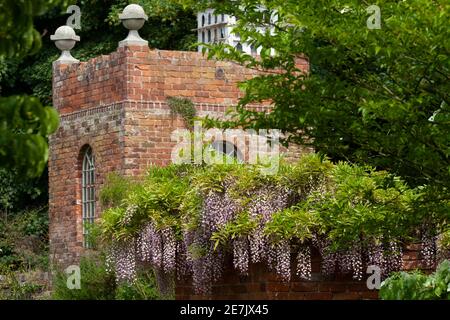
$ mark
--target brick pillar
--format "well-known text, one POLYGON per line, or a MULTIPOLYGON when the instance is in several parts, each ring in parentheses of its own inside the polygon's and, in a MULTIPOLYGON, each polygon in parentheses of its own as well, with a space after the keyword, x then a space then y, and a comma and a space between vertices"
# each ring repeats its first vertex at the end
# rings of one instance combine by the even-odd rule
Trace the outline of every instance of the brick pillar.
MULTIPOLYGON (((96 196, 98 200, 99 189, 108 173, 115 171, 124 172, 125 130, 124 108, 130 88, 126 85, 130 78, 128 66, 135 51, 142 53, 145 47, 122 48, 108 56, 101 56, 88 61, 69 65, 55 62, 53 66, 53 102, 60 115, 60 126, 57 132, 50 137, 49 173, 50 261, 63 266, 77 262, 83 249, 81 194, 81 167, 84 149, 88 144, 93 149, 96 165, 96 196)), ((96 213, 101 211, 97 200, 96 213)))

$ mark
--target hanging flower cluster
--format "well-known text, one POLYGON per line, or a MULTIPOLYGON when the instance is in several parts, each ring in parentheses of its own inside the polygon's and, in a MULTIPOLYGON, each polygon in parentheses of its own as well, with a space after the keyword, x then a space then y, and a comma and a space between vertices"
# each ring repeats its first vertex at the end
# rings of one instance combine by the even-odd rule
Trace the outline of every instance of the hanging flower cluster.
POLYGON ((298 252, 296 260, 297 260, 297 265, 296 274, 302 279, 308 280, 311 279, 311 274, 312 270, 311 263, 311 251, 310 247, 306 246, 302 246, 298 252))
POLYGON ((191 270, 194 287, 198 293, 210 293, 212 283, 220 279, 223 271, 224 258, 223 254, 219 251, 214 250, 213 244, 210 240, 212 234, 231 221, 237 212, 238 206, 235 200, 233 200, 227 192, 220 193, 210 191, 204 198, 198 227, 194 230, 186 231, 184 235, 184 246, 188 248, 185 262, 191 266, 186 270, 191 270))
POLYGON ((430 268, 435 267, 436 261, 436 256, 437 248, 436 246, 437 238, 436 236, 432 236, 426 233, 425 232, 422 236, 422 247, 420 252, 422 257, 423 257, 425 264, 425 266, 430 268))
POLYGON ((136 278, 136 260, 135 241, 124 241, 122 242, 114 242, 112 243, 106 258, 107 271, 114 271, 116 275, 116 282, 122 282, 124 281, 129 282, 134 282, 136 278))

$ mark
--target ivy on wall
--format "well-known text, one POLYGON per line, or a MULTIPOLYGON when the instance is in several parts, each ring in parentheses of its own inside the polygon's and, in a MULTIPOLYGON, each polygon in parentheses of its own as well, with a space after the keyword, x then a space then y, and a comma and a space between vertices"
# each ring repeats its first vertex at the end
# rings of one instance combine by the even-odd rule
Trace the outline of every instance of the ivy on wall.
POLYGON ((186 98, 174 97, 167 97, 167 103, 171 111, 172 115, 178 115, 182 117, 185 123, 189 128, 193 127, 194 119, 196 115, 196 109, 194 103, 190 100, 186 98))

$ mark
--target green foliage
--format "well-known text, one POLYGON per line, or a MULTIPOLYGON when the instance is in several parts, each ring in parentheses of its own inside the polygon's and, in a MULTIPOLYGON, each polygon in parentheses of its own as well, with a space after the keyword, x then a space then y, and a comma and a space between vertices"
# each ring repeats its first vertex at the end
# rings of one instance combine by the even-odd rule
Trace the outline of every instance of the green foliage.
POLYGON ((4 267, 12 271, 24 271, 34 269, 41 269, 45 270, 48 266, 48 215, 47 208, 40 208, 29 210, 13 215, 9 221, 0 220, 0 268, 4 267))
POLYGON ((116 173, 110 173, 106 178, 105 186, 101 190, 100 195, 100 199, 103 206, 119 206, 126 197, 133 187, 133 182, 128 178, 126 178, 116 173))
POLYGON ((281 165, 279 168, 279 174, 274 177, 279 178, 281 183, 286 186, 295 191, 304 199, 312 190, 316 185, 323 184, 326 186, 329 182, 330 176, 334 166, 326 157, 319 155, 305 156, 294 165, 281 165))
POLYGON ((46 202, 46 190, 48 186, 43 187, 42 183, 44 179, 29 179, 20 175, 16 170, 10 170, 0 169, 0 212, 3 212, 5 217, 9 214, 18 212, 30 206, 30 204, 37 205, 41 204, 42 202, 46 202))
POLYGON ((34 295, 42 291, 43 286, 35 283, 22 283, 20 282, 16 273, 6 268, 0 268, 0 273, 4 277, 4 281, 1 283, 0 290, 0 300, 32 300, 34 295), (3 290, 1 287, 5 287, 3 290))
MULTIPOLYGON (((46 140, 47 136, 55 131, 58 125, 58 117, 56 111, 41 104, 38 99, 22 95, 14 95, 7 97, 0 97, 0 166, 6 168, 16 168, 25 174, 32 177, 39 176, 44 170, 48 155, 48 149, 46 140)), ((37 0, 15 1, 7 0, 0 3, 0 67, 3 71, 0 71, 2 82, 15 82, 13 71, 20 70, 18 60, 29 54, 36 53, 41 45, 41 37, 38 31, 34 28, 33 19, 47 11, 51 7, 66 4, 66 1, 56 0, 43 1, 37 0), (6 58, 13 59, 9 63, 6 58)))
POLYGON ((381 8, 381 29, 370 30, 365 24, 370 15, 366 11, 368 4, 362 1, 318 0, 285 0, 201 1, 179 0, 186 5, 211 6, 219 13, 229 13, 239 18, 234 32, 239 33, 242 40, 262 49, 258 58, 240 52, 225 44, 209 45, 209 56, 238 62, 249 67, 269 72, 241 84, 246 96, 239 102, 232 121, 210 121, 211 126, 255 128, 277 128, 290 134, 289 139, 312 146, 336 160, 348 160, 381 168, 401 176, 412 185, 430 184, 440 186, 441 192, 448 194, 450 171, 449 119, 450 115, 449 85, 450 59, 448 17, 450 13, 449 1, 414 0, 410 1, 383 0, 376 3, 381 8), (268 100, 273 101, 274 111, 268 114, 247 109, 247 104, 268 100), (299 69, 296 59, 307 56, 310 68, 307 73, 299 69), (278 20, 269 25, 266 17, 276 15, 278 20), (259 27, 273 27, 273 32, 261 32, 259 27), (274 68, 281 72, 270 72, 274 68))
POLYGON ((48 42, 48 46, 52 44, 50 41, 44 41, 44 46, 38 53, 28 58, 20 64, 20 68, 16 74, 4 80, 10 81, 12 80, 16 82, 16 86, 14 88, 3 90, 8 93, 22 90, 33 95, 34 96, 39 98, 44 105, 52 105, 52 85, 51 81, 52 77, 52 62, 58 58, 59 54, 57 47, 52 48, 48 48, 45 45, 48 42))
POLYGON ((6 59, 6 57, 0 55, 0 94, 2 91, 2 87, 5 87, 9 89, 14 87, 16 80, 15 75, 18 71, 19 59, 9 58, 11 59, 6 59))
MULTIPOLYGON (((303 243, 311 240, 314 233, 323 234, 331 241, 333 249, 345 249, 362 239, 366 241, 408 241, 417 238, 417 232, 426 223, 431 233, 436 234, 447 230, 448 223, 449 201, 438 204, 441 210, 434 211, 434 204, 425 205, 423 199, 427 194, 421 187, 412 189, 401 179, 384 171, 377 171, 372 168, 344 163, 334 164, 313 154, 304 156, 295 164, 280 163, 280 170, 276 175, 270 176, 262 174, 258 167, 243 164, 223 165, 181 166, 172 165, 165 168, 151 168, 147 177, 138 187, 130 191, 120 205, 109 209, 104 212, 99 226, 103 240, 107 242, 113 239, 130 239, 136 236, 143 226, 151 220, 159 229, 172 228, 180 240, 184 231, 199 229, 204 197, 211 192, 222 193, 226 183, 228 195, 240 205, 240 213, 214 233, 210 239, 216 247, 226 247, 232 239, 242 236, 247 236, 258 224, 258 218, 250 217, 246 209, 259 190, 292 190, 292 204, 289 208, 275 213, 265 227, 266 234, 275 243, 281 240, 286 240, 303 243), (431 215, 433 224, 428 224, 431 215)), ((204 248, 190 248, 201 255, 204 248)), ((106 186, 110 189, 115 186, 106 186)))
MULTIPOLYGON (((414 230, 418 227, 417 221, 424 221, 415 213, 419 205, 415 203, 421 196, 421 189, 410 189, 402 180, 386 172, 375 171, 371 168, 354 166, 344 163, 340 163, 333 169, 334 191, 323 194, 324 198, 320 199, 320 204, 314 204, 315 210, 331 229, 327 230, 329 238, 338 244, 351 243, 359 240, 362 236, 367 239, 371 237, 389 239, 405 239, 414 234, 414 230)), ((314 195, 309 201, 317 202, 314 195)))
POLYGON ((113 274, 107 271, 104 253, 98 252, 99 253, 83 256, 80 261, 80 289, 69 289, 67 286, 68 275, 61 270, 56 273, 53 284, 53 293, 52 298, 59 300, 152 300, 159 299, 155 277, 152 271, 140 271, 135 282, 131 283, 116 283, 113 274))
POLYGON ((137 278, 132 284, 128 283, 123 283, 118 285, 116 290, 115 300, 156 300, 160 298, 159 291, 158 293, 155 277, 152 270, 142 271, 143 272, 138 273, 137 278))
POLYGON ((0 3, 0 56, 8 56, 6 57, 21 56, 31 53, 35 53, 41 46, 41 38, 39 32, 34 28, 33 19, 37 16, 41 15, 51 8, 58 6, 66 5, 68 1, 58 0, 27 0, 21 1, 5 0, 0 3))
POLYGON ((267 233, 271 235, 275 241, 283 239, 296 239, 302 243, 306 242, 312 238, 314 232, 324 233, 324 227, 321 223, 320 216, 314 211, 307 210, 300 205, 298 205, 284 210, 274 215, 271 222, 265 227, 267 233))
POLYGON ((450 229, 448 229, 442 233, 441 236, 441 246, 445 248, 450 248, 450 229))
POLYGON ((69 289, 67 286, 67 275, 62 271, 57 271, 53 284, 53 298, 59 300, 112 300, 115 296, 115 281, 113 276, 106 271, 104 258, 101 254, 100 256, 92 256, 82 257, 80 261, 80 289, 69 289))
POLYGON ((196 115, 196 109, 192 101, 188 99, 184 98, 172 97, 168 97, 167 102, 171 110, 172 114, 176 115, 180 115, 184 120, 187 126, 190 128, 193 126, 193 122, 196 115))
POLYGON ((59 124, 57 112, 53 108, 45 107, 35 97, 21 96, 13 96, 9 97, 0 97, 0 162, 2 167, 7 168, 15 168, 29 176, 39 176, 45 168, 48 156, 47 136, 55 131, 59 124))
POLYGON ((450 260, 445 260, 438 266, 437 271, 430 275, 426 275, 419 271, 409 272, 403 272, 397 273, 391 276, 382 283, 379 293, 381 298, 384 300, 450 300, 450 260))
POLYGON ((219 245, 223 247, 227 245, 229 241, 238 237, 250 235, 251 231, 255 229, 258 224, 258 220, 250 217, 248 212, 244 211, 237 215, 233 221, 226 224, 212 235, 210 240, 214 242, 214 249, 216 249, 219 245))
POLYGON ((19 191, 14 185, 14 175, 8 171, 4 170, 5 169, 0 169, 0 206, 1 210, 5 215, 5 220, 7 219, 7 215, 9 210, 13 207, 13 204, 17 198, 19 191))
MULTIPOLYGON (((141 186, 137 186, 128 192, 127 196, 122 202, 120 206, 110 208, 103 213, 100 226, 102 239, 108 239, 112 236, 116 239, 128 239, 136 235, 146 221, 153 221, 159 226, 170 226, 179 229, 178 219, 180 216, 180 209, 184 194, 188 188, 187 179, 184 177, 188 168, 187 166, 170 166, 165 168, 155 167, 151 167, 145 180, 141 186), (126 208, 131 205, 135 206, 131 220, 126 213, 126 208)), ((122 185, 122 180, 116 179, 116 184, 111 184, 106 187, 106 190, 117 189, 117 185, 122 185)))

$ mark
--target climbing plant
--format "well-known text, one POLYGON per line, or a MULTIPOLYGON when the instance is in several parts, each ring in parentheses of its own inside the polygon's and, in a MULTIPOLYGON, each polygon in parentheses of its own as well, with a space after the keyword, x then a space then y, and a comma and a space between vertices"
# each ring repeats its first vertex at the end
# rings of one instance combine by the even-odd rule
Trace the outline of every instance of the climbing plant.
POLYGON ((408 242, 426 239, 423 254, 432 267, 437 263, 435 239, 448 225, 448 212, 450 203, 446 203, 446 211, 436 212, 433 224, 429 224, 427 210, 423 207, 422 188, 410 188, 399 178, 384 171, 343 163, 334 164, 315 155, 307 155, 295 164, 282 163, 276 175, 263 175, 258 167, 243 164, 183 165, 172 165, 165 168, 151 167, 144 183, 134 185, 125 196, 121 194, 120 204, 105 210, 98 226, 102 242, 109 250, 108 264, 119 282, 133 280, 141 262, 147 263, 168 279, 191 275, 196 292, 208 293, 212 283, 220 278, 227 257, 231 257, 236 270, 242 274, 248 273, 250 263, 263 262, 286 282, 294 272, 307 280, 311 275, 311 248, 317 248, 322 257, 322 272, 329 275, 337 271, 353 274, 354 279, 361 279, 365 265, 372 264, 380 265, 384 277, 401 267, 402 246, 408 242), (291 260, 296 260, 296 270, 291 270, 291 260))
POLYGON ((194 103, 190 100, 186 98, 172 97, 168 97, 167 102, 172 114, 181 116, 185 122, 188 127, 192 127, 194 119, 196 115, 196 109, 194 103))

